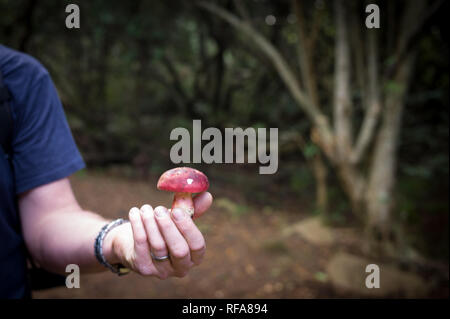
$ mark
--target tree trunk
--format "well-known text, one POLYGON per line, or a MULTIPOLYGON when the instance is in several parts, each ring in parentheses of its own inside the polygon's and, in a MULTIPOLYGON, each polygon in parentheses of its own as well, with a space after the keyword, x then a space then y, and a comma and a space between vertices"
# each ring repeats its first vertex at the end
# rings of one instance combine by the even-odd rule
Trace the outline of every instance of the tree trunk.
POLYGON ((369 248, 379 250, 385 253, 395 253, 398 240, 395 236, 392 217, 392 212, 394 204, 394 193, 396 170, 397 158, 396 154, 401 124, 401 118, 404 105, 404 100, 407 90, 412 67, 412 60, 414 59, 411 55, 401 66, 395 79, 396 87, 395 91, 388 92, 385 101, 385 111, 383 115, 383 122, 376 138, 376 142, 372 162, 370 168, 368 184, 365 199, 365 206, 367 214, 366 231, 368 238, 369 248), (383 246, 379 245, 383 242, 383 246))
MULTIPOLYGON (((297 134, 293 137, 303 154, 307 162, 308 167, 310 168, 313 173, 314 178, 315 182, 315 187, 316 207, 322 215, 328 213, 328 188, 327 184, 328 168, 324 161, 323 156, 320 151, 312 156, 308 155, 306 150, 307 146, 306 142, 300 134, 297 134)), ((313 138, 316 130, 312 129, 311 132, 311 138, 313 138)))
POLYGON ((363 176, 356 166, 350 160, 350 156, 352 152, 353 136, 352 122, 353 118, 353 103, 351 97, 351 59, 349 35, 349 21, 348 12, 349 8, 343 0, 335 0, 335 7, 336 32, 335 43, 335 55, 334 88, 333 115, 335 138, 335 155, 332 159, 337 169, 339 177, 345 192, 349 198, 354 216, 360 219, 362 194, 365 184, 363 176))
POLYGON ((316 183, 315 188, 316 186, 316 202, 317 208, 321 214, 326 214, 328 211, 328 199, 327 180, 328 170, 326 166, 320 153, 314 156, 311 160, 311 164, 316 183))
POLYGON ((375 147, 369 172, 368 183, 365 195, 366 223, 366 233, 368 241, 367 248, 371 249, 371 253, 378 253, 394 255, 398 253, 401 236, 397 234, 399 230, 396 226, 392 214, 394 207, 394 196, 397 158, 396 154, 399 137, 404 100, 408 89, 416 51, 411 47, 407 53, 403 54, 411 39, 415 38, 416 28, 410 28, 418 23, 425 7, 425 1, 419 1, 413 6, 409 6, 403 16, 400 27, 399 41, 397 45, 396 66, 389 88, 385 93, 383 119, 376 138, 375 147))

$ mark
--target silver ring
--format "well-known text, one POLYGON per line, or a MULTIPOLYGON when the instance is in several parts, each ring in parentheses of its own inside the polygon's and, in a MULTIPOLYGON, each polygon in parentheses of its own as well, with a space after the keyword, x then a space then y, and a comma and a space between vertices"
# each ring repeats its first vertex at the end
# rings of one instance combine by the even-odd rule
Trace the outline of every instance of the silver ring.
POLYGON ((153 260, 154 258, 154 260, 160 262, 158 261, 163 261, 170 258, 170 256, 168 255, 159 257, 154 255, 151 251, 150 253, 153 260))

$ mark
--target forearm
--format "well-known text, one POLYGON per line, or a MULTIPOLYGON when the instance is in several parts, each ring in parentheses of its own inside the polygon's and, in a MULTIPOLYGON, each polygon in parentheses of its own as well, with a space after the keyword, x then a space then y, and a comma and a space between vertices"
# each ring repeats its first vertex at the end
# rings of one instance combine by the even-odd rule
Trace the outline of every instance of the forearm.
MULTIPOLYGON (((64 274, 67 264, 77 264, 83 272, 93 272, 106 270, 97 260, 94 253, 94 241, 100 230, 108 221, 99 215, 79 209, 74 209, 46 214, 44 218, 40 219, 35 226, 35 230, 32 235, 26 238, 28 248, 35 262, 42 267, 48 270, 64 274)), ((112 243, 109 236, 106 236, 103 247, 104 254, 108 259, 112 259, 112 243)))
MULTIPOLYGON (((83 272, 94 272, 106 270, 96 259, 94 249, 94 242, 102 227, 109 222, 99 215, 81 209, 71 189, 69 180, 65 178, 33 189, 19 196, 19 210, 25 242, 34 261, 40 266, 48 270, 64 274, 67 264, 77 264, 83 272)), ((185 275, 187 270, 194 264, 198 264, 204 253, 204 239, 200 232, 190 218, 179 219, 175 224, 165 208, 158 207, 165 211, 164 217, 157 222, 152 209, 148 204, 146 217, 136 208, 132 209, 135 213, 135 228, 127 222, 111 230, 104 239, 102 247, 104 256, 110 264, 121 263, 127 267, 143 275, 154 275, 164 279, 169 275, 185 275), (153 237, 153 245, 157 244, 156 250, 166 246, 168 240, 168 250, 176 256, 183 256, 174 260, 175 265, 173 270, 171 266, 163 271, 160 264, 156 265, 151 262, 149 237, 153 237), (189 255, 192 249, 192 261, 189 255), (143 218, 147 226, 143 226, 143 218), (151 227, 150 231, 145 227, 151 227)), ((195 213, 198 218, 211 206, 212 196, 208 193, 202 193, 194 198, 195 213)), ((165 256, 170 252, 163 252, 165 256)))

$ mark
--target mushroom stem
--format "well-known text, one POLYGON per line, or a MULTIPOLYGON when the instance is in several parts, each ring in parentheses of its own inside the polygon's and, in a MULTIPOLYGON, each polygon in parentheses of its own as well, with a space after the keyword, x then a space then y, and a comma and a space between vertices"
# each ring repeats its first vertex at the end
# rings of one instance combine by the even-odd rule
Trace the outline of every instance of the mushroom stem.
POLYGON ((194 205, 191 193, 181 192, 177 193, 175 193, 174 200, 172 205, 172 209, 176 208, 180 208, 186 211, 189 215, 191 218, 194 214, 194 205))

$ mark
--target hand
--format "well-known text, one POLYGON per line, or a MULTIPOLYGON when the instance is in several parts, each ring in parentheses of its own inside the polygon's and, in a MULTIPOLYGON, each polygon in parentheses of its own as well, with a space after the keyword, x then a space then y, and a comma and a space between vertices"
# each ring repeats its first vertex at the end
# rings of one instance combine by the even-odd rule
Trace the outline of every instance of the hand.
MULTIPOLYGON (((130 223, 124 224, 111 231, 111 255, 106 259, 112 263, 120 263, 138 273, 147 276, 154 276, 164 280, 170 276, 184 277, 193 266, 201 263, 205 252, 205 241, 203 236, 187 213, 180 209, 169 210, 163 206, 159 206, 154 209, 149 205, 143 205, 140 210, 135 207, 130 210, 129 215, 130 223), (170 255, 170 259, 162 261, 156 261, 152 259, 150 252, 157 257, 170 255)), ((209 208, 212 202, 212 195, 205 191, 194 198, 194 208, 195 212, 193 218, 198 218, 209 208)))

